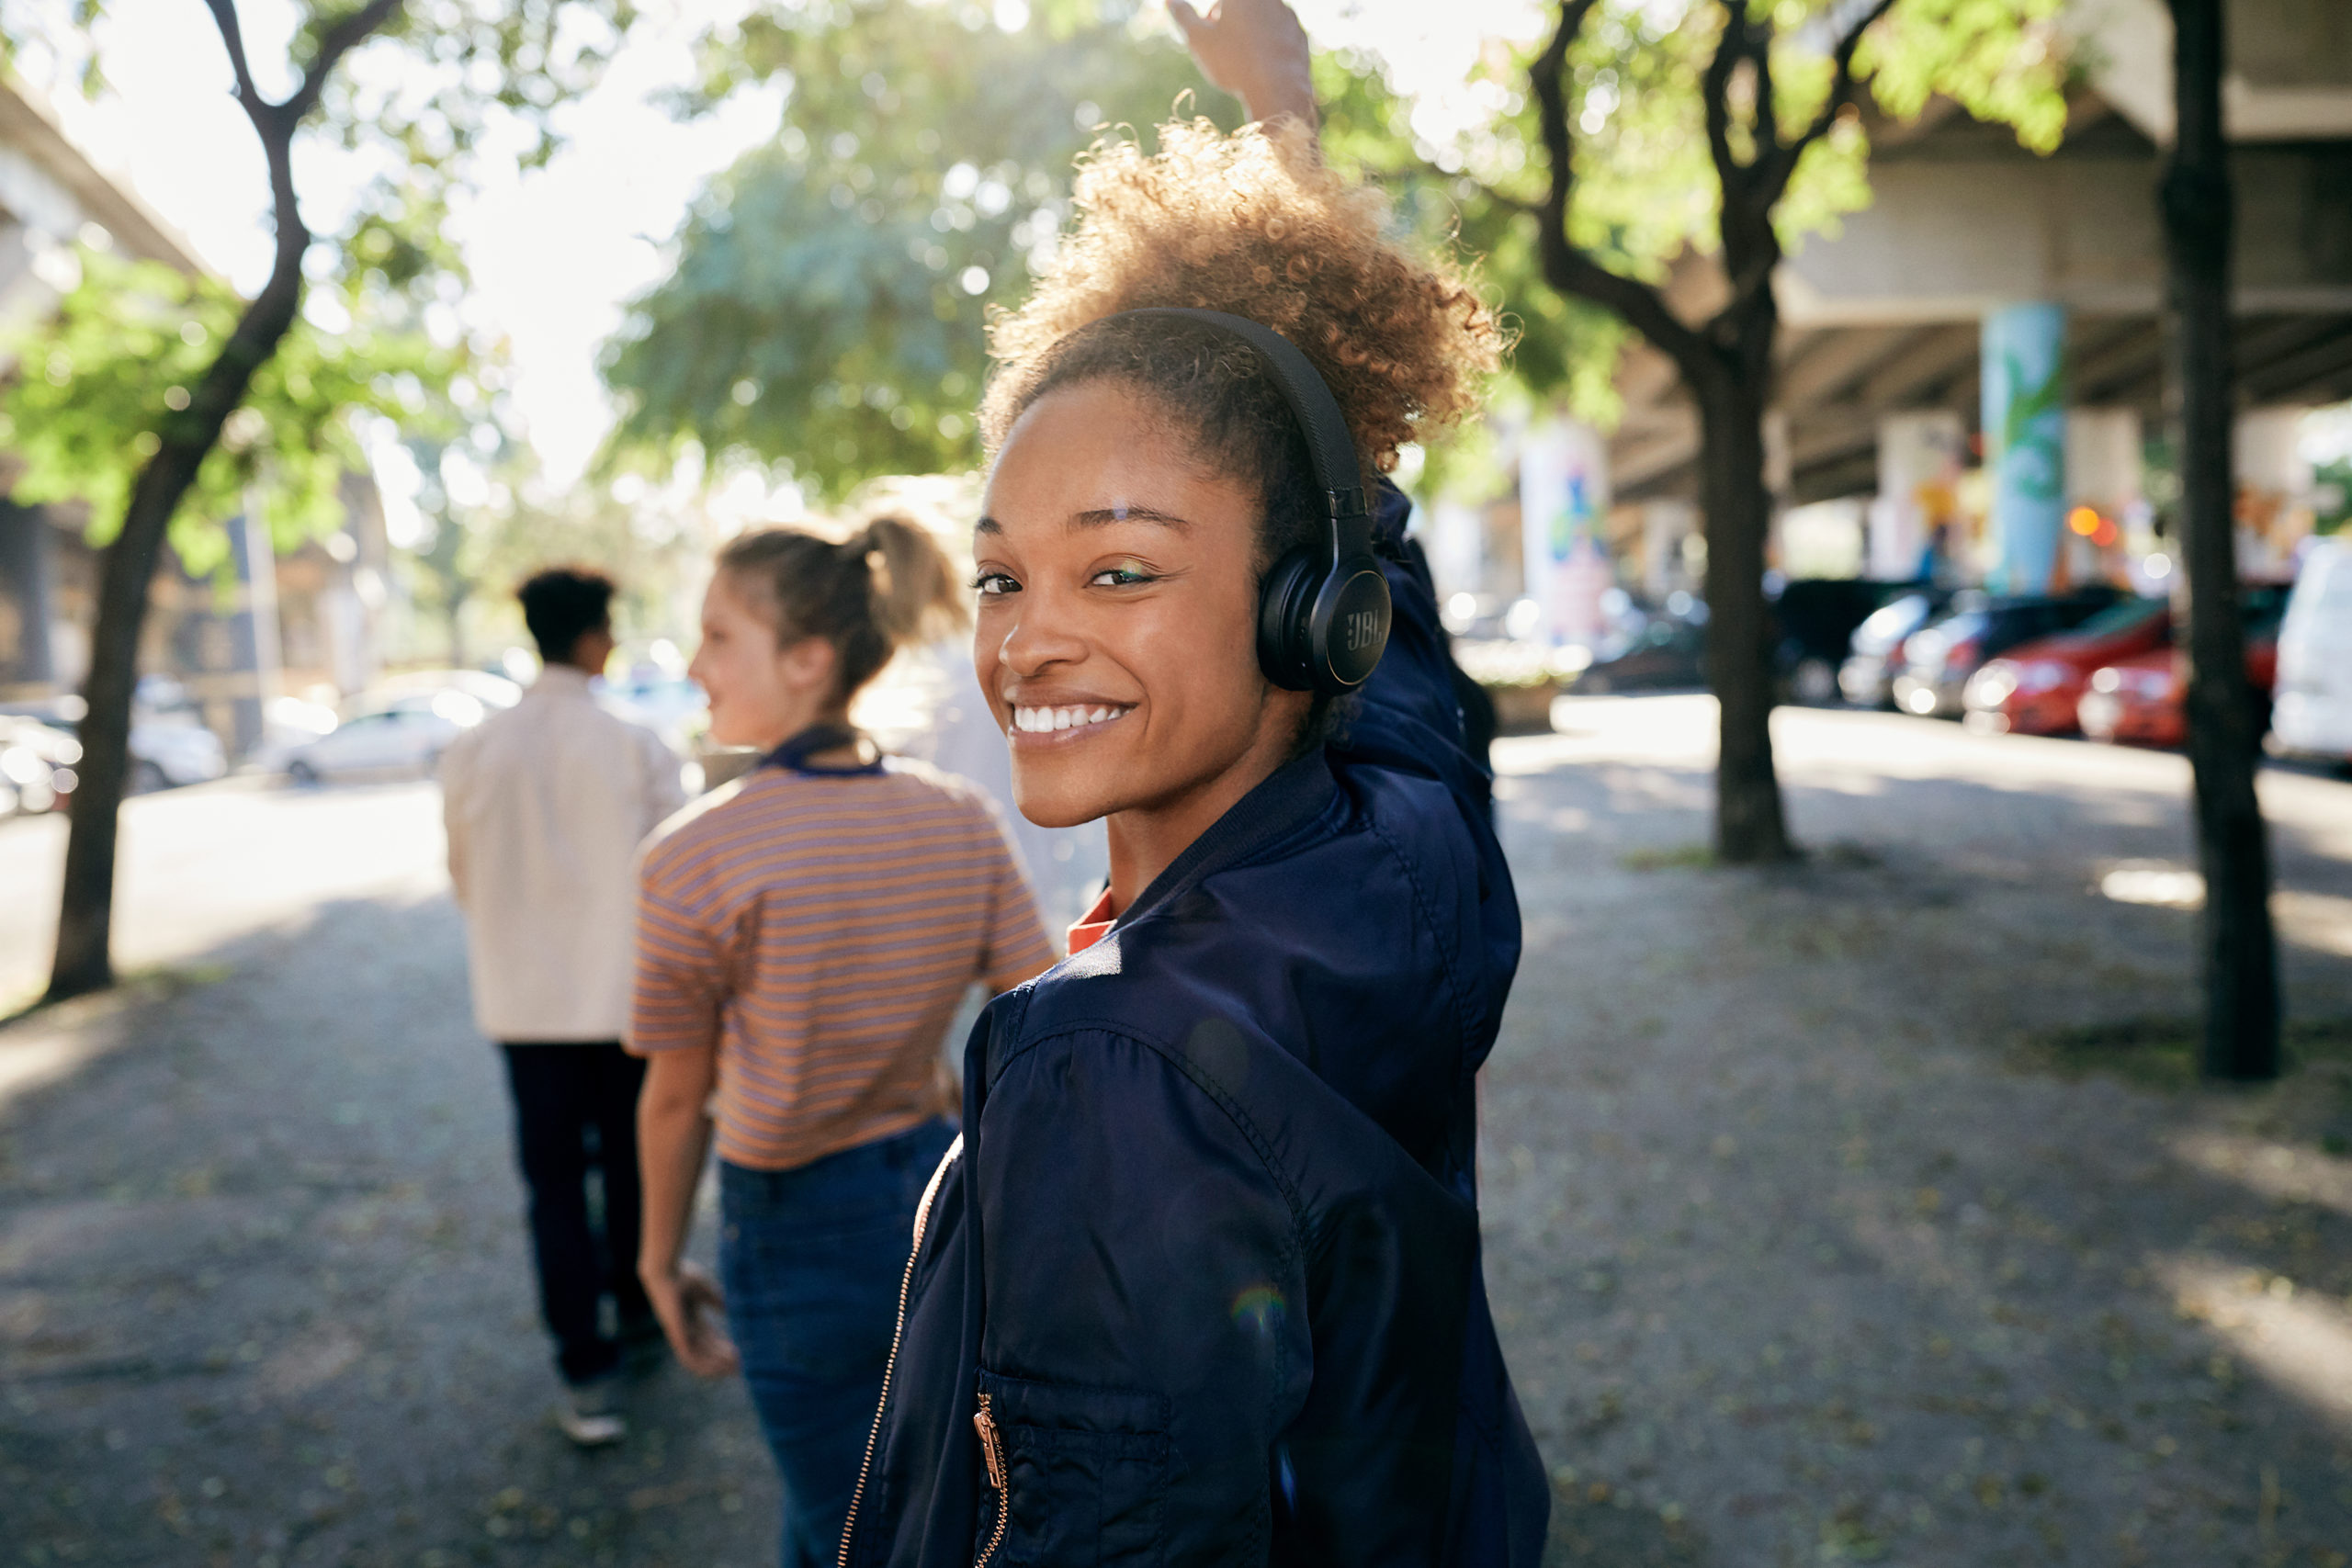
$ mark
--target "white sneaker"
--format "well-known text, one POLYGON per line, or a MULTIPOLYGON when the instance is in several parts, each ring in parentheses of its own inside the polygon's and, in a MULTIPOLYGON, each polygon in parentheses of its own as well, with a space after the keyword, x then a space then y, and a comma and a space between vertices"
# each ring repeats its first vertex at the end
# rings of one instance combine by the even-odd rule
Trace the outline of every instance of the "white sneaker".
POLYGON ((616 1408, 617 1379, 604 1379, 594 1383, 568 1387, 564 1400, 556 1412, 557 1424, 571 1442, 583 1449, 607 1446, 622 1441, 628 1436, 626 1420, 616 1408))

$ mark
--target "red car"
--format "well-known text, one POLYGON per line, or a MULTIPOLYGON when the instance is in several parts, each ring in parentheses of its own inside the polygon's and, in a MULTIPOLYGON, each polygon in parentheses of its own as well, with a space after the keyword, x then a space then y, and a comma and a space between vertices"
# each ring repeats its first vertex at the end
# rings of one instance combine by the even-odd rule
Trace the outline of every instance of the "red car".
MULTIPOLYGON (((2187 742, 2185 655, 2165 647, 2094 671, 2077 706, 2081 732, 2095 741, 2176 748, 2187 742)), ((2246 602, 2246 668, 2249 681, 2267 704, 2277 679, 2278 623, 2284 609, 2285 592, 2269 586, 2250 589, 2246 602)))
POLYGON ((2165 601, 2136 598, 2120 602, 2069 631, 2025 644, 1984 665, 1971 676, 1962 694, 1966 722, 1973 728, 2044 735, 2068 734, 2077 729, 2077 707, 2096 671, 2170 646, 2172 611, 2165 601))

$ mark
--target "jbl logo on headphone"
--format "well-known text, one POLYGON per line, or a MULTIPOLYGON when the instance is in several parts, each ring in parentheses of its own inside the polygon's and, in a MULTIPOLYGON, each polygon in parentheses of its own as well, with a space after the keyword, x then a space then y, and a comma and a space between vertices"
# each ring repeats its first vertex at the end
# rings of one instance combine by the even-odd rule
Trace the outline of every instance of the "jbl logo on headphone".
POLYGON ((1374 643, 1381 636, 1379 613, 1374 609, 1349 614, 1345 618, 1344 645, 1349 652, 1358 652, 1374 643))

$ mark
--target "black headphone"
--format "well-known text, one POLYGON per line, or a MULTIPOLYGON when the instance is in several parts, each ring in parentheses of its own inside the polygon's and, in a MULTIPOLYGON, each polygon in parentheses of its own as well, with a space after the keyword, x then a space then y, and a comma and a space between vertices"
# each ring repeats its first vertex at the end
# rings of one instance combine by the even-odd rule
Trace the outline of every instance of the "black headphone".
POLYGON ((1340 695, 1358 688, 1374 670, 1388 638, 1392 609, 1388 585, 1372 551, 1371 518, 1352 437, 1335 398, 1306 355, 1284 337, 1255 321, 1215 310, 1173 307, 1140 309, 1122 314, 1187 319, 1235 336, 1257 350, 1305 435, 1317 488, 1324 499, 1329 527, 1329 550, 1306 547, 1291 551, 1270 568, 1261 589, 1256 652, 1269 681, 1285 689, 1340 695))

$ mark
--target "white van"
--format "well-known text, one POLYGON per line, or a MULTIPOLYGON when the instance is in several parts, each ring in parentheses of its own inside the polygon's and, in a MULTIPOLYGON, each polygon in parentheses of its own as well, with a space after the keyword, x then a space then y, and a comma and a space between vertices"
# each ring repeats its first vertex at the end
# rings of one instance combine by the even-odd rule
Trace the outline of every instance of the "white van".
POLYGON ((2275 705, 2272 718, 2273 743, 2283 752, 2352 760, 2352 539, 2333 538, 2317 541, 2309 550, 2290 595, 2279 632, 2275 705))

